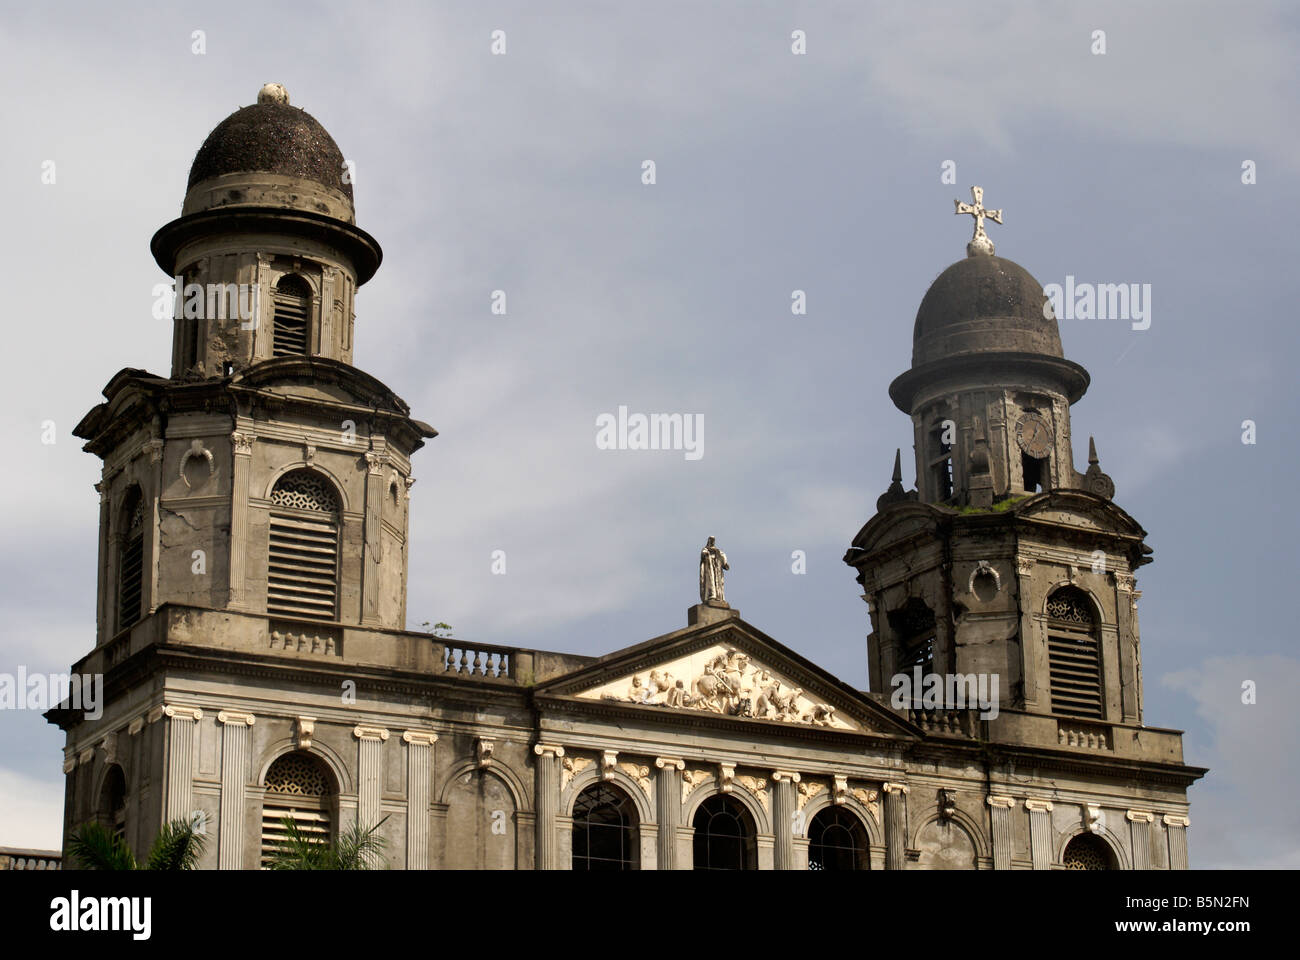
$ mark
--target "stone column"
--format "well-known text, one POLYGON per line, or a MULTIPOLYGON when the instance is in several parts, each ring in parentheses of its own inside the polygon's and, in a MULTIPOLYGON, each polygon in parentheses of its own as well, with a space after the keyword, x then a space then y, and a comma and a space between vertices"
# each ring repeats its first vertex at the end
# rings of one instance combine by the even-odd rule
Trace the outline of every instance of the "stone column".
POLYGON ((773 827, 775 836, 774 859, 774 870, 795 870, 794 838, 795 828, 795 815, 797 808, 797 798, 795 794, 795 784, 800 781, 800 773, 777 770, 772 773, 773 789, 773 827))
MULTIPOLYGON (((1038 677, 1037 673, 1039 632, 1036 628, 1034 612, 1036 600, 1032 588, 1032 574, 1036 560, 1018 555, 1015 559, 1017 574, 1017 587, 1020 616, 1019 671, 1026 706, 1032 706, 1038 702, 1038 677)), ((1008 689, 1012 686, 1017 678, 1012 677, 1008 689)))
POLYGON ((1137 617, 1137 602, 1142 592, 1135 589, 1136 579, 1131 574, 1111 573, 1115 586, 1115 592, 1121 687, 1122 718, 1124 722, 1140 723, 1142 710, 1140 650, 1137 617))
POLYGON ((1014 805, 1014 797, 989 795, 987 801, 990 811, 994 870, 1010 870, 1013 847, 1013 829, 1011 817, 1011 809, 1014 805))
POLYGON ((218 837, 218 870, 242 870, 242 863, 245 811, 245 788, 248 778, 248 766, 250 729, 256 718, 251 714, 220 710, 216 718, 222 726, 221 790, 220 798, 218 837))
POLYGON ((886 869, 895 870, 905 870, 906 858, 906 815, 905 798, 910 789, 907 785, 894 782, 883 782, 886 842, 886 869))
POLYGON ((77 799, 76 806, 78 819, 93 817, 96 812, 96 799, 92 794, 92 785, 94 752, 92 748, 86 748, 79 751, 76 757, 76 789, 77 799))
POLYGON ((1186 816, 1167 814, 1163 816, 1163 822, 1167 829, 1169 853, 1169 870, 1188 870, 1188 852, 1186 834, 1186 829, 1189 825, 1189 820, 1186 816))
POLYGON ((357 725, 354 729, 354 735, 359 740, 357 821, 361 829, 369 829, 379 822, 381 815, 382 765, 382 748, 390 733, 385 727, 357 725))
POLYGON ((343 362, 343 358, 340 353, 334 331, 335 322, 334 307, 336 278, 338 271, 334 268, 324 265, 321 276, 321 287, 317 314, 318 318, 317 354, 343 362))
POLYGON ((559 797, 559 758, 564 757, 564 748, 558 745, 538 743, 534 745, 534 751, 537 756, 536 767, 535 829, 536 837, 535 868, 539 870, 558 870, 558 845, 556 831, 556 821, 559 797))
POLYGON ((182 819, 189 822, 192 812, 192 784, 196 722, 204 716, 200 708, 168 705, 163 707, 162 714, 169 718, 167 734, 168 739, 166 820, 182 819))
POLYGON ((231 434, 232 456, 232 482, 229 554, 229 580, 228 607, 235 609, 245 609, 247 604, 246 577, 246 563, 249 519, 248 507, 252 452, 254 437, 251 433, 235 432, 231 434))
POLYGON ((1052 845, 1052 831, 1050 814, 1053 807, 1052 802, 1042 799, 1031 798, 1024 801, 1025 810, 1029 811, 1030 827, 1030 840, 1032 868, 1036 870, 1051 870, 1053 856, 1052 845))
POLYGON ((101 644, 107 640, 110 629, 111 619, 109 608, 108 572, 109 564, 109 533, 110 517, 109 484, 104 480, 93 485, 100 496, 96 619, 96 643, 101 644))
POLYGON ((676 845, 681 803, 681 772, 685 766, 684 760, 679 758, 657 757, 654 762, 658 772, 656 779, 656 815, 658 824, 657 843, 657 869, 662 870, 675 870, 678 866, 676 845))
POLYGON ((407 745, 407 800, 408 804, 407 827, 407 856, 406 869, 411 870, 429 869, 430 818, 430 785, 432 766, 433 743, 438 739, 436 734, 426 731, 406 730, 402 738, 407 745))
POLYGON ((275 307, 271 285, 270 253, 258 252, 253 281, 257 287, 257 300, 258 308, 254 323, 251 356, 254 362, 272 359, 273 353, 274 324, 273 320, 275 307))
POLYGON ((1151 856, 1151 824, 1154 820, 1154 814, 1146 811, 1129 810, 1125 815, 1130 824, 1130 836, 1132 851, 1132 869, 1137 870, 1152 869, 1151 856))
MULTIPOLYGON (((156 436, 144 445, 150 456, 150 482, 152 489, 143 490, 145 509, 144 515, 145 519, 144 543, 146 550, 143 560, 144 568, 142 572, 142 591, 145 595, 141 618, 154 612, 159 605, 159 573, 161 557, 161 528, 160 503, 164 488, 163 465, 165 441, 156 436)), ((156 432, 161 429, 156 417, 153 428, 156 432)))
POLYGON ((383 468, 389 458, 374 451, 365 453, 367 468, 365 495, 363 587, 361 618, 363 624, 379 624, 379 582, 382 557, 382 536, 381 513, 383 498, 383 468))

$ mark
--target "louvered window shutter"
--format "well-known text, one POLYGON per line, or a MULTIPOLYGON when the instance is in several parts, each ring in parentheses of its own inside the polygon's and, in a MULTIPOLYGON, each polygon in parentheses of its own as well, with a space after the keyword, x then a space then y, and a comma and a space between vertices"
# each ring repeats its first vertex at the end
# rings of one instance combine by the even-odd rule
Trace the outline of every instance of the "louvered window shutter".
POLYGON ((1052 595, 1047 602, 1050 687, 1053 713, 1064 716, 1101 720, 1104 712, 1099 637, 1090 603, 1078 590, 1066 589, 1052 595))
POLYGON ((273 490, 269 527, 268 573, 268 613, 328 620, 337 619, 339 523, 338 505, 333 491, 322 477, 310 471, 297 470, 283 476, 273 490))
POLYGON ((273 340, 272 347, 273 357, 304 356, 308 351, 308 326, 311 304, 310 288, 301 279, 291 275, 281 280, 274 294, 273 340))
POLYGON ((119 559, 118 630, 124 630, 138 621, 141 615, 143 576, 143 500, 137 493, 134 507, 130 513, 119 559))
POLYGON ((267 867, 276 850, 283 846, 286 836, 286 829, 282 821, 287 817, 295 824, 300 834, 312 840, 328 843, 332 837, 330 810, 331 778, 316 758, 301 752, 294 752, 278 758, 271 766, 266 775, 261 830, 261 867, 267 867))

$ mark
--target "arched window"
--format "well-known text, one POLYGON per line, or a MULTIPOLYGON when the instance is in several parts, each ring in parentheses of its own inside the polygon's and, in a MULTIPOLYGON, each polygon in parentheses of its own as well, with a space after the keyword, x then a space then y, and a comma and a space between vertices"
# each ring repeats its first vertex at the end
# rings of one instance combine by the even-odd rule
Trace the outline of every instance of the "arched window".
POLYGON ((126 497, 122 514, 121 538, 118 559, 118 618, 117 627, 119 631, 126 629, 138 621, 141 616, 143 585, 143 541, 144 529, 143 498, 138 487, 132 487, 126 497))
POLYGON ((337 594, 339 510, 337 498, 330 484, 321 474, 301 468, 287 473, 276 483, 271 496, 272 506, 269 519, 268 584, 267 612, 332 621, 337 615, 337 594))
POLYGON ((126 785, 122 768, 115 764, 109 768, 101 789, 99 808, 99 821, 117 837, 125 839, 126 829, 126 785))
MULTIPOLYGON (((909 599, 900 609, 890 612, 888 617, 896 639, 896 672, 910 674, 914 667, 921 666, 923 674, 931 673, 933 666, 936 629, 936 619, 934 613, 922 599, 914 597, 909 599)), ((921 690, 914 690, 913 695, 919 699, 921 690)))
POLYGON ((605 783, 596 783, 583 790, 576 800, 573 813, 572 870, 634 870, 639 868, 639 841, 638 818, 633 803, 623 790, 605 783))
POLYGON ((441 868, 448 870, 513 870, 519 867, 519 835, 518 810, 513 792, 502 777, 492 772, 491 768, 473 768, 461 772, 448 784, 444 799, 447 804, 446 818, 442 827, 441 868))
POLYGON ((1051 594, 1046 603, 1049 653, 1049 667, 1052 711, 1058 715, 1101 720, 1104 714, 1100 654, 1099 634, 1091 601, 1083 591, 1073 587, 1064 587, 1051 594))
POLYGON ((1021 455, 1022 465, 1022 486, 1026 494, 1037 492, 1041 488, 1045 490, 1047 486, 1047 458, 1036 458, 1022 451, 1021 455))
POLYGON ((870 862, 866 830, 859 818, 842 807, 826 807, 814 817, 809 827, 809 870, 870 870, 870 862))
POLYGON ((309 838, 329 842, 332 836, 332 803, 335 792, 332 775, 321 760, 303 751, 295 751, 276 758, 266 773, 261 832, 261 864, 265 868, 286 837, 283 819, 287 817, 293 821, 300 832, 309 838))
POLYGON ((757 870, 756 843, 756 831, 752 817, 739 800, 726 794, 718 794, 704 801, 694 816, 694 870, 757 870))
POLYGON ((930 451, 928 461, 934 485, 934 497, 937 502, 946 502, 953 498, 954 490, 952 456, 952 450, 955 428, 954 422, 944 413, 931 426, 929 447, 930 451))
POLYGON ((1071 840, 1064 851, 1063 862, 1066 869, 1081 870, 1110 870, 1115 868, 1113 854, 1104 840, 1094 834, 1086 833, 1075 837, 1071 840))
POLYGON ((272 356, 277 357, 306 355, 308 351, 308 323, 311 311, 311 288, 303 278, 290 273, 279 280, 274 293, 274 306, 272 356))

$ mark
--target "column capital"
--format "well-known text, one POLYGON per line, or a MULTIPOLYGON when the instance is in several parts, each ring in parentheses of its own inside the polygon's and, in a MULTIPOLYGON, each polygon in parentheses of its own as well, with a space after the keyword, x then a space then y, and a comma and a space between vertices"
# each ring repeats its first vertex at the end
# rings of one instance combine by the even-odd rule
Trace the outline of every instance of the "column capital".
POLYGON ((218 722, 224 724, 240 724, 248 726, 252 726, 255 722, 255 716, 249 713, 236 712, 235 711, 218 711, 217 718, 218 722))
POLYGON ((1015 799, 1010 796, 1005 796, 989 795, 986 799, 987 804, 991 807, 1006 808, 1008 809, 1013 807, 1015 803, 1015 799))
POLYGON ((536 743, 533 748, 534 753, 539 756, 549 754, 555 757, 563 757, 565 753, 564 747, 557 744, 552 744, 536 743))
POLYGON ((660 769, 665 769, 671 767, 679 771, 685 770, 685 759, 670 757, 655 757, 655 766, 660 769))
POLYGON ((1162 822, 1167 826, 1180 826, 1185 828, 1189 826, 1190 822, 1188 817, 1184 815, 1166 814, 1162 818, 1162 822))
POLYGON ((772 780, 778 783, 788 779, 793 783, 799 783, 801 779, 800 773, 791 771, 777 770, 773 770, 771 776, 772 780))
POLYGON ((1132 822, 1141 822, 1150 823, 1154 821, 1155 817, 1153 813, 1144 811, 1132 810, 1126 811, 1126 819, 1132 822))
POLYGON ((906 784, 895 782, 883 782, 881 786, 882 791, 887 794, 896 793, 906 795, 910 793, 910 787, 906 784))
POLYGON ((385 728, 377 726, 361 725, 356 725, 353 731, 354 736, 360 740, 380 741, 381 742, 386 741, 389 737, 389 731, 385 728))
POLYGON ((141 449, 141 453, 148 452, 151 463, 159 463, 162 461, 165 441, 156 437, 144 443, 141 449))
POLYGON ((161 712, 169 718, 177 718, 195 721, 202 719, 203 715, 203 710, 197 707, 178 705, 164 705, 161 712))
POLYGON ((402 735, 402 740, 409 744, 419 746, 430 746, 438 740, 437 734, 431 731, 411 730, 405 730, 402 735))
POLYGON ((386 455, 371 451, 364 454, 368 469, 369 476, 381 476, 383 467, 388 463, 389 459, 386 455))
POLYGON ((230 434, 234 454, 237 456, 251 456, 254 442, 256 438, 254 434, 250 432, 237 431, 230 434))
POLYGON ((1032 811, 1050 812, 1053 808, 1052 802, 1048 800, 1040 798, 1026 798, 1024 801, 1024 809, 1032 811))

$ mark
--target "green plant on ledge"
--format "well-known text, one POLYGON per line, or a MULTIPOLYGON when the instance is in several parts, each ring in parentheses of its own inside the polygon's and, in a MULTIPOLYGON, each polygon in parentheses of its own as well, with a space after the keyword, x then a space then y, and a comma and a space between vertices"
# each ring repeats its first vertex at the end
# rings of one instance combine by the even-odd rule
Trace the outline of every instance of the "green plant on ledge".
POLYGON ((996 513, 1005 513, 1016 504, 1028 498, 1032 494, 1026 494, 1021 496, 1011 497, 1000 501, 987 508, 968 506, 954 508, 961 515, 996 513))

